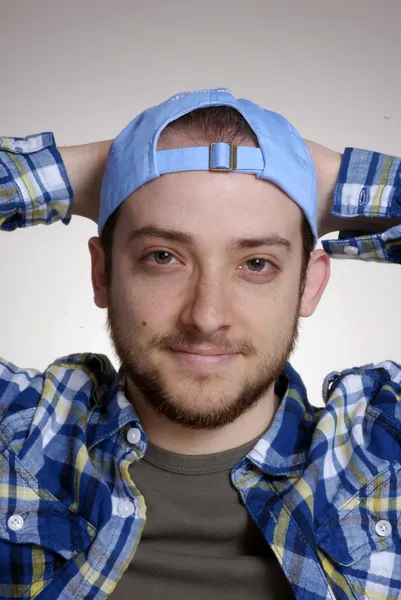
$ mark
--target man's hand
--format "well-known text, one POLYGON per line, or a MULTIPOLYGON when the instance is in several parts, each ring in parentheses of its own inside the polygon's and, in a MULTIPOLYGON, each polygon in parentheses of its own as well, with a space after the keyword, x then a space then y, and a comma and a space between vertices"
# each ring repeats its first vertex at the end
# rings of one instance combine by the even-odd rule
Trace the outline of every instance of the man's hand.
POLYGON ((112 140, 76 146, 60 148, 60 152, 67 170, 74 196, 72 210, 73 214, 85 217, 90 219, 96 223, 98 222, 100 207, 100 189, 106 165, 109 148, 112 140))
POLYGON ((338 177, 342 158, 341 154, 309 140, 305 140, 312 157, 316 171, 318 199, 318 233, 319 237, 331 232, 339 230, 339 226, 342 220, 332 216, 332 212, 334 200, 334 192, 338 177))

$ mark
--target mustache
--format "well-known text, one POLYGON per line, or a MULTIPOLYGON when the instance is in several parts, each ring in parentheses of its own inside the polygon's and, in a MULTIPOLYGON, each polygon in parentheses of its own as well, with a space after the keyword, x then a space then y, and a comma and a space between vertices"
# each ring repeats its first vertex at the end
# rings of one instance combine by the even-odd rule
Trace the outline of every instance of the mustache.
POLYGON ((172 333, 162 335, 158 335, 153 338, 148 346, 153 349, 166 349, 173 348, 179 351, 190 351, 195 346, 200 346, 204 345, 220 351, 222 353, 241 353, 247 356, 252 356, 255 352, 255 348, 251 343, 244 339, 230 340, 224 335, 215 335, 212 337, 206 337, 195 332, 181 332, 176 334, 172 333))

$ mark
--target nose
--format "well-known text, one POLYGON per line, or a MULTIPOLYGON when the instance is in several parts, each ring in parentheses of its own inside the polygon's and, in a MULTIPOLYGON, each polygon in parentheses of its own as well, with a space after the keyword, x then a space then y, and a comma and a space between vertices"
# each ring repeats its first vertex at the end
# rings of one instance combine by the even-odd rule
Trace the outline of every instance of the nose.
POLYGON ((223 278, 216 275, 199 276, 198 280, 194 283, 188 291, 188 296, 184 300, 184 304, 181 316, 182 325, 196 330, 203 335, 208 337, 223 329, 227 330, 233 323, 232 297, 230 299, 229 287, 223 278))

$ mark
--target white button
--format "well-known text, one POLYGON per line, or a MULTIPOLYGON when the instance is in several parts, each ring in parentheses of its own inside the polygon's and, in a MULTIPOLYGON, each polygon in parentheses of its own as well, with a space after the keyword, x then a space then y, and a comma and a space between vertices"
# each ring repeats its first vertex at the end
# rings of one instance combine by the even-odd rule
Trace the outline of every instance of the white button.
POLYGON ((17 531, 23 528, 24 523, 24 519, 19 515, 15 514, 9 518, 7 522, 8 527, 13 531, 17 531))
POLYGON ((356 255, 359 253, 359 249, 357 247, 353 246, 345 246, 343 250, 345 254, 350 255, 356 255))
POLYGON ((375 528, 376 532, 379 536, 383 537, 387 537, 391 535, 392 531, 392 527, 389 521, 385 520, 380 520, 376 523, 375 528))
POLYGON ((127 433, 127 439, 129 443, 134 444, 138 443, 140 441, 141 437, 141 433, 139 429, 137 428, 130 428, 127 433))
POLYGON ((128 501, 124 501, 119 504, 118 509, 119 514, 123 517, 127 517, 133 514, 135 510, 135 509, 134 505, 130 502, 128 501))

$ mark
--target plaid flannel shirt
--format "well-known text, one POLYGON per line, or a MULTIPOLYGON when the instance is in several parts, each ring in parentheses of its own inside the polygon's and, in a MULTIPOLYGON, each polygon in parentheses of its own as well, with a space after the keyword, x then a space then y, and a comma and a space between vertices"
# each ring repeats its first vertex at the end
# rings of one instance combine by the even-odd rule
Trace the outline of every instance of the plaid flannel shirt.
MULTIPOLYGON (((134 409, 125 396, 125 376, 121 368, 117 373, 105 355, 82 353, 58 358, 43 372, 0 361, 0 599, 104 599, 112 592, 134 555, 146 520, 145 500, 129 476, 129 465, 145 455, 148 440, 134 409), (133 427, 140 431, 137 443, 129 443, 126 432, 133 427)), ((310 406, 302 380, 288 362, 275 388, 282 400, 270 428, 248 455, 233 468, 231 476, 246 508, 266 537, 299 600, 347 599, 394 600, 401 598, 401 365, 388 361, 328 374, 323 384, 324 409, 310 406)), ((66 171, 51 133, 23 138, 3 138, 0 142, 0 227, 3 231, 61 220, 67 225, 71 217, 72 193, 66 171)), ((344 217, 356 215, 401 216, 401 160, 366 151, 346 149, 336 190, 334 213, 344 217)), ((401 263, 401 225, 382 234, 355 236, 340 234, 339 239, 324 242, 325 251, 333 257, 401 263)))

